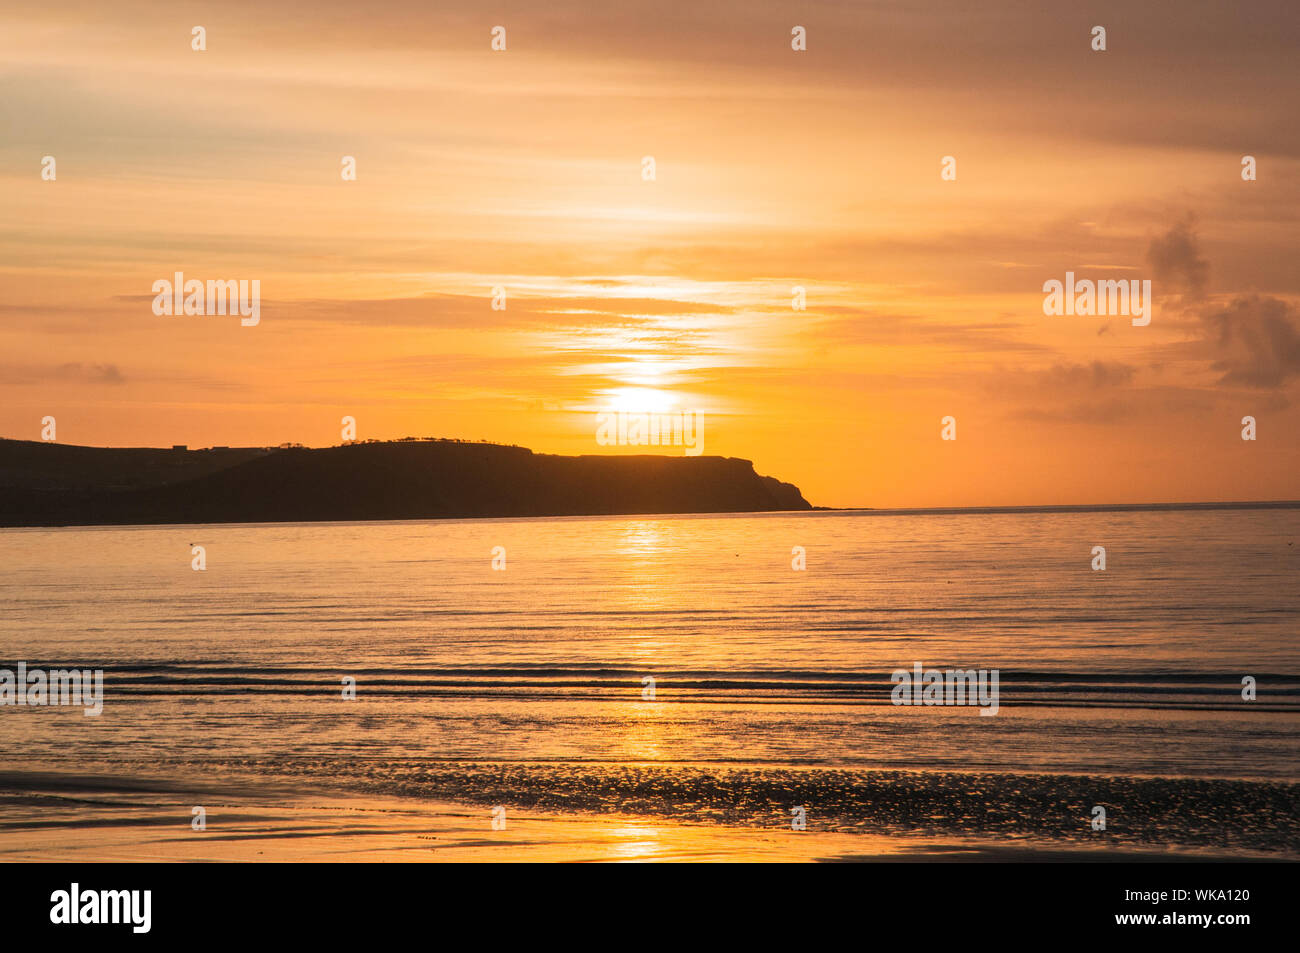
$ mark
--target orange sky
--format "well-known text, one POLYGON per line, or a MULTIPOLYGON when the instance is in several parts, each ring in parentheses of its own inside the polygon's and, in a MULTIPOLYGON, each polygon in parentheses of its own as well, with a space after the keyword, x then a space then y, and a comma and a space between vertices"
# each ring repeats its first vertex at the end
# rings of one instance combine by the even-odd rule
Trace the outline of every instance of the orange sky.
POLYGON ((759 471, 797 483, 815 505, 911 506, 1300 498, 1300 329, 1298 9, 1294 3, 1092 3, 785 3, 517 2, 451 11, 416 2, 360 6, 327 0, 302 13, 283 3, 49 3, 0 12, 0 435, 37 440, 43 415, 56 416, 60 442, 100 445, 338 444, 342 415, 356 416, 360 437, 447 436, 521 444, 542 452, 597 453, 596 412, 681 409, 705 415, 705 452, 751 458, 759 471), (1156 315, 1146 328, 1121 317, 1044 316, 1042 284, 1070 270, 1082 277, 1151 279, 1156 315), (247 329, 230 316, 154 316, 152 283, 178 271, 199 279, 260 279, 261 324, 247 329), (1258 418, 1258 441, 1240 440, 1242 416, 1258 418), (958 440, 940 441, 942 416, 958 418, 958 440), (1090 49, 1092 25, 1107 26, 1108 50, 1090 49), (807 27, 808 51, 790 50, 793 25, 807 27), (490 50, 490 28, 506 26, 507 51, 490 50), (1258 181, 1241 180, 1244 154, 1257 157, 1258 181), (340 179, 342 156, 356 157, 358 181, 340 179), (207 51, 191 50, 192 26, 206 27, 207 51), (957 180, 940 180, 943 156, 957 158, 957 180), (507 309, 491 310, 491 287, 507 288, 507 309), (806 287, 807 311, 791 309, 793 286, 806 287), (44 155, 56 157, 57 180, 41 180, 44 155), (642 156, 655 157, 656 181, 642 181, 642 156))

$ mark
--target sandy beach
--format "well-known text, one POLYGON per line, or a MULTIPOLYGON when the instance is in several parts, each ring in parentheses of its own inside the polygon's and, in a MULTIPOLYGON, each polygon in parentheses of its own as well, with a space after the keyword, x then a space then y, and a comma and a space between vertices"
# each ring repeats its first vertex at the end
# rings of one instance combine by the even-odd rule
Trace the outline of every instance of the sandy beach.
POLYGON ((37 772, 0 773, 0 862, 637 862, 1002 861, 1221 860, 1209 852, 1065 848, 1044 844, 924 838, 687 823, 637 816, 507 809, 505 829, 494 831, 492 811, 478 806, 410 798, 374 798, 253 783, 229 784, 215 794, 212 785, 202 786, 202 805, 195 805, 200 786, 165 781, 131 780, 37 772), (192 827, 195 806, 205 807, 205 830, 192 827))
POLYGON ((887 853, 906 848, 893 840, 831 834, 667 823, 662 820, 619 816, 608 817, 508 810, 504 830, 494 830, 492 812, 479 807, 414 799, 357 797, 279 789, 231 787, 213 799, 211 787, 205 788, 206 830, 192 829, 194 800, 184 785, 45 774, 7 774, 0 781, 0 861, 89 862, 337 862, 686 861, 753 860, 808 861, 841 855, 851 846, 887 853))

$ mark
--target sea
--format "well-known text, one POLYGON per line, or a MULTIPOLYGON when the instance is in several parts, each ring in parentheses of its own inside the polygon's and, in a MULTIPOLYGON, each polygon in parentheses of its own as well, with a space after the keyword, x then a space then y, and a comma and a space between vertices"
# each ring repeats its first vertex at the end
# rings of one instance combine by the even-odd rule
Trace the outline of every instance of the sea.
POLYGON ((685 823, 788 827, 795 807, 818 829, 983 842, 1097 846, 1300 857, 1300 508, 1258 509, 892 513, 886 511, 339 523, 0 529, 0 669, 103 669, 103 706, 95 717, 74 706, 0 706, 0 769, 188 779, 255 778, 406 797, 681 819, 685 823), (918 669, 997 671, 997 713, 972 705, 897 705, 896 672, 918 669))

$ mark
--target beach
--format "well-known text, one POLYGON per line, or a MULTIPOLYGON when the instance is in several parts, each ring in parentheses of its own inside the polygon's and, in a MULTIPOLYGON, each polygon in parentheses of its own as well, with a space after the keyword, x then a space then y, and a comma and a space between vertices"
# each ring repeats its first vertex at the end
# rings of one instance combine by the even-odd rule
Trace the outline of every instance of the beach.
MULTIPOLYGON (((1216 851, 1063 847, 1031 842, 1014 843, 772 828, 763 829, 667 820, 660 817, 508 809, 503 829, 493 829, 491 809, 443 801, 345 796, 255 784, 230 784, 217 794, 211 787, 140 779, 128 784, 114 777, 0 773, 0 862, 142 863, 147 862, 404 862, 809 862, 1128 861, 1197 861, 1233 859, 1216 851), (204 830, 193 829, 193 800, 205 800, 204 830)), ((1261 851, 1255 859, 1278 860, 1279 856, 1261 851)))
MULTIPOLYGON (((509 812, 504 830, 493 830, 491 811, 445 802, 303 794, 276 797, 232 789, 210 803, 204 832, 192 830, 190 798, 175 790, 118 790, 113 780, 64 779, 61 786, 74 785, 78 792, 54 795, 29 791, 27 798, 16 798, 11 788, 5 792, 0 861, 79 862, 405 862, 810 861, 834 857, 862 844, 859 838, 812 832, 773 831, 761 833, 722 826, 688 825, 638 817, 601 817, 529 811, 509 812)), ((889 838, 881 838, 870 847, 881 852, 906 849, 889 838)))

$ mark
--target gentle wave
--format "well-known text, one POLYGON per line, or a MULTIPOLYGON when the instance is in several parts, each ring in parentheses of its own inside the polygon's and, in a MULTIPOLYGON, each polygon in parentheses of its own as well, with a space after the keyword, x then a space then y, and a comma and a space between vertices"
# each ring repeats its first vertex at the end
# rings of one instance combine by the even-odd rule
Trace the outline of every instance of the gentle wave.
MULTIPOLYGON (((152 662, 123 665, 105 661, 105 690, 119 696, 255 694, 338 695, 342 675, 353 677, 360 693, 391 698, 525 696, 541 698, 630 700, 641 699, 646 675, 654 677, 655 701, 870 705, 893 704, 891 673, 760 669, 740 671, 637 669, 575 663, 500 666, 354 667, 343 670, 312 665, 251 666, 223 660, 189 662, 152 662)), ((999 705, 1132 708, 1137 709, 1201 709, 1300 712, 1300 677, 1278 673, 1256 673, 1257 701, 1244 701, 1239 673, 1172 672, 1112 673, 999 671, 999 705)), ((33 662, 28 668, 55 669, 77 667, 61 661, 33 662)), ((83 661, 79 667, 97 667, 83 661)))

